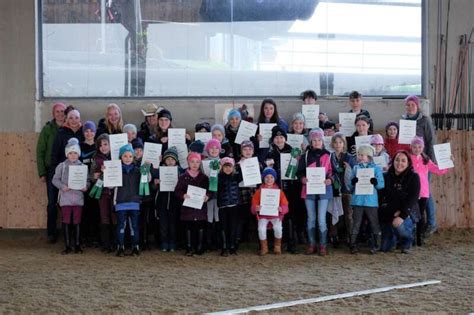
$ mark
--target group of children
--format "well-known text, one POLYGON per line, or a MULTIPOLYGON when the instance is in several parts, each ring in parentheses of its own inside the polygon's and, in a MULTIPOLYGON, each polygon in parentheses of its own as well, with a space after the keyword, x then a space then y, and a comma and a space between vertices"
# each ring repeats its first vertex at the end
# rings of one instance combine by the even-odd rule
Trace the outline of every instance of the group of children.
MULTIPOLYGON (((268 148, 260 148, 261 135, 257 135, 238 144, 236 138, 242 118, 242 111, 235 109, 229 111, 227 125, 200 123, 196 125, 195 132, 210 132, 213 138, 204 143, 185 135, 189 152, 186 157, 187 169, 181 168, 178 148, 168 145, 168 129, 172 127, 172 115, 166 108, 154 113, 144 112, 145 116, 153 116, 158 119, 158 129, 146 136, 132 124, 125 125, 122 131, 127 133, 129 143, 121 147, 119 152, 122 168, 122 187, 104 187, 103 173, 106 168, 104 162, 111 159, 111 150, 108 133, 103 133, 96 137, 96 126, 91 120, 83 123, 84 143, 72 137, 65 148, 66 160, 57 166, 52 183, 60 190, 59 204, 61 208, 65 245, 63 253, 82 252, 83 239, 81 228, 85 231, 84 239, 99 242, 105 252, 116 252, 116 256, 124 256, 126 244, 131 243, 131 255, 140 255, 141 250, 150 248, 151 238, 164 252, 173 252, 183 245, 186 255, 201 255, 207 251, 219 248, 222 256, 237 255, 239 243, 248 240, 254 221, 260 243, 259 256, 269 253, 268 231, 273 229, 273 254, 281 254, 284 231, 288 252, 296 253, 298 242, 307 243, 306 254, 326 255, 328 242, 338 247, 340 240, 345 240, 353 253, 359 252, 358 242, 367 239, 371 253, 375 254, 380 248, 382 231, 379 221, 379 199, 383 198, 384 174, 398 150, 410 150, 414 168, 420 177, 421 189, 419 200, 420 217, 416 232, 418 246, 422 245, 426 227, 425 212, 429 189, 428 173, 444 174, 423 152, 423 138, 415 137, 410 145, 398 144, 398 123, 392 122, 387 123, 385 140, 380 134, 372 135, 373 123, 368 112, 361 108, 361 95, 354 91, 350 97, 352 109, 357 115, 354 135, 347 137, 338 132, 340 125, 330 122, 325 114, 320 115, 320 128, 306 129, 304 116, 300 113, 294 114, 289 125, 279 117, 275 103, 267 98, 262 102, 259 123, 276 123, 272 129, 268 148), (90 173, 88 183, 81 191, 68 188, 68 168, 73 165, 87 165, 90 173), (259 160, 262 185, 244 185, 242 162, 255 157, 259 160), (279 204, 276 215, 261 214, 262 190, 279 189, 279 204), (177 167, 178 179, 174 191, 161 191, 160 166, 177 167), (325 168, 324 193, 316 194, 308 192, 310 168, 325 168), (374 188, 371 194, 358 195, 356 191, 358 169, 374 169, 370 183, 374 188), (163 149, 159 166, 143 160, 144 141, 162 144, 163 149), (206 190, 201 209, 184 205, 190 185, 206 190), (292 147, 287 143, 289 134, 303 135, 301 147, 292 147), (371 135, 370 145, 355 145, 355 136, 371 135), (290 165, 283 165, 282 154, 291 154, 290 165), (283 176, 286 168, 294 167, 294 174, 283 176), (330 147, 325 147, 323 139, 331 135, 330 147), (375 164, 374 157, 381 157, 383 162, 375 164)), ((317 98, 313 91, 307 91, 302 94, 304 104, 314 104, 317 98)))

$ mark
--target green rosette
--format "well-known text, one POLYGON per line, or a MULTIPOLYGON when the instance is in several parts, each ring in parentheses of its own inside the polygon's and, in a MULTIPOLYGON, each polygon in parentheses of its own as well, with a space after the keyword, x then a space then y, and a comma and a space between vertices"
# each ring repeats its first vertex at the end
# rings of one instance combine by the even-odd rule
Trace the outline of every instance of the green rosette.
POLYGON ((219 158, 214 160, 212 160, 209 165, 210 169, 209 184, 209 191, 216 192, 217 192, 218 188, 218 174, 220 166, 219 158))
POLYGON ((140 167, 141 178, 140 176, 139 195, 142 196, 146 196, 150 195, 150 192, 148 180, 148 176, 150 172, 150 165, 147 165, 145 164, 140 167))
POLYGON ((89 193, 89 195, 90 197, 98 200, 101 197, 103 188, 103 181, 99 177, 89 193))
POLYGON ((291 153, 291 158, 289 162, 289 165, 286 171, 285 176, 288 178, 292 179, 292 180, 296 178, 296 175, 298 163, 298 158, 301 154, 301 149, 297 148, 292 148, 291 153))

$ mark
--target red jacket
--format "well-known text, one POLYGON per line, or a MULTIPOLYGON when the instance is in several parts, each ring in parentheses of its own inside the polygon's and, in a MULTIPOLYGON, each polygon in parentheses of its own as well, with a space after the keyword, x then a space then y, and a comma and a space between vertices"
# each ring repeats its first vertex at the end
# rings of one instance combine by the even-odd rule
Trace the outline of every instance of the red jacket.
MULTIPOLYGON (((274 183, 272 187, 264 187, 267 185, 263 184, 262 185, 255 193, 252 198, 251 206, 251 210, 252 214, 257 215, 257 219, 264 218, 271 220, 271 219, 275 219, 275 216, 260 216, 257 214, 256 207, 260 205, 261 194, 261 190, 262 188, 267 189, 279 189, 278 185, 275 184, 274 183)), ((280 190, 280 207, 283 209, 280 211, 278 216, 280 220, 283 220, 284 215, 289 212, 288 205, 288 201, 283 191, 284 190, 280 190)))
POLYGON ((404 150, 410 152, 410 145, 408 144, 399 144, 398 139, 392 139, 386 138, 385 141, 384 145, 387 153, 389 154, 391 160, 393 159, 397 151, 404 150))

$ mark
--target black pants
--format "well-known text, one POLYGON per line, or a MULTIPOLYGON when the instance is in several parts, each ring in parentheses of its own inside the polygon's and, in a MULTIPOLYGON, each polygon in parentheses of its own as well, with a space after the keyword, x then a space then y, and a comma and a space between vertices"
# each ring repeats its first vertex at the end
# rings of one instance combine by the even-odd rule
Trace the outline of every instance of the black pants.
POLYGON ((425 231, 426 233, 427 221, 427 206, 428 198, 420 198, 418 202, 420 214, 420 218, 418 222, 417 221, 416 226, 417 242, 420 246, 422 242, 421 238, 423 238, 425 231))
POLYGON ((177 222, 176 218, 177 211, 174 209, 167 209, 161 208, 158 212, 159 218, 159 222, 161 241, 161 245, 162 249, 176 249, 176 228, 177 222))
POLYGON ((373 234, 381 234, 380 224, 378 217, 378 211, 377 207, 354 206, 353 207, 353 220, 354 220, 353 224, 352 235, 357 235, 359 232, 363 217, 364 213, 366 215, 369 221, 371 230, 373 234))
POLYGON ((183 223, 185 232, 186 234, 190 233, 190 239, 187 238, 187 236, 185 237, 186 241, 186 247, 190 247, 196 249, 198 249, 199 245, 203 246, 202 242, 203 242, 205 223, 206 225, 206 220, 202 220, 204 221, 180 221, 183 223))
POLYGON ((230 207, 219 208, 219 219, 221 227, 222 239, 222 246, 227 249, 231 249, 235 248, 236 242, 236 236, 239 219, 239 206, 232 206, 230 207))
POLYGON ((155 245, 157 245, 158 239, 157 230, 156 232, 157 225, 154 208, 154 200, 145 200, 140 206, 140 232, 141 238, 140 242, 143 247, 150 246, 149 237, 151 234, 155 239, 155 245))
POLYGON ((81 234, 87 245, 91 242, 97 242, 99 239, 99 232, 100 214, 98 200, 90 197, 86 192, 84 195, 84 204, 82 216, 81 227, 81 234))

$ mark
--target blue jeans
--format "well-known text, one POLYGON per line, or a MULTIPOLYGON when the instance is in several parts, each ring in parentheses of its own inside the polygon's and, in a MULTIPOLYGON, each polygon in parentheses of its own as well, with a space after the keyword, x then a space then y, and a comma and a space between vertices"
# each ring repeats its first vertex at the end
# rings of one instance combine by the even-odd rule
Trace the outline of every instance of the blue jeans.
POLYGON ((117 230, 117 238, 119 246, 124 246, 125 228, 126 230, 127 221, 130 225, 130 231, 132 243, 132 247, 139 245, 139 210, 124 210, 122 211, 117 211, 117 217, 118 221, 117 230))
POLYGON ((309 242, 312 247, 316 245, 315 235, 316 215, 316 201, 318 206, 318 213, 317 211, 319 233, 320 237, 320 245, 327 245, 327 228, 326 217, 328 205, 329 200, 325 199, 318 199, 320 200, 312 199, 305 199, 305 202, 307 210, 307 227, 309 242))
POLYGON ((58 190, 52 183, 52 179, 54 175, 55 171, 54 169, 50 169, 47 173, 47 183, 46 181, 47 189, 47 196, 48 200, 47 211, 47 236, 55 238, 56 237, 57 221, 58 210, 57 208, 58 190))
POLYGON ((410 249, 411 245, 413 241, 413 222, 411 218, 407 217, 404 221, 399 227, 395 228, 392 227, 391 223, 384 223, 382 227, 382 240, 381 251, 385 252, 389 251, 395 247, 398 239, 400 240, 401 249, 410 249))
MULTIPOLYGON (((430 228, 435 228, 437 227, 436 218, 436 210, 434 201, 430 191, 430 195, 428 199, 426 208, 427 214, 427 226, 432 227, 430 228)), ((432 177, 430 172, 428 175, 428 181, 430 184, 431 177, 432 177)))

